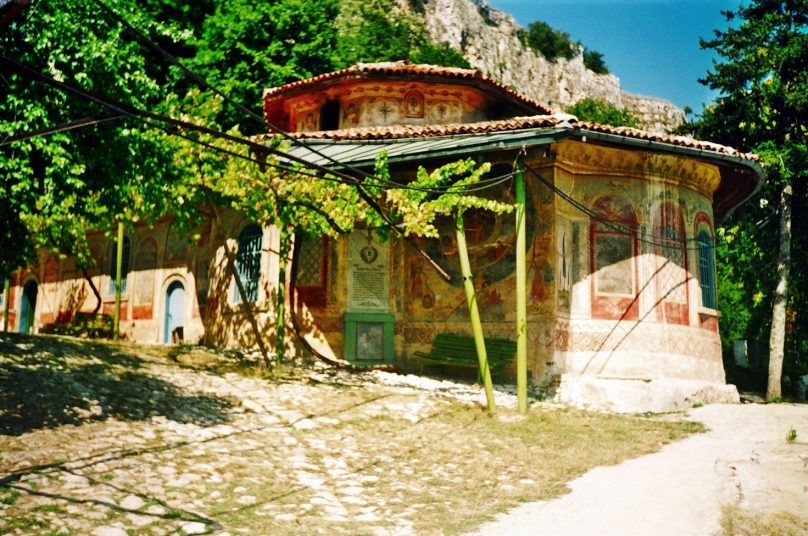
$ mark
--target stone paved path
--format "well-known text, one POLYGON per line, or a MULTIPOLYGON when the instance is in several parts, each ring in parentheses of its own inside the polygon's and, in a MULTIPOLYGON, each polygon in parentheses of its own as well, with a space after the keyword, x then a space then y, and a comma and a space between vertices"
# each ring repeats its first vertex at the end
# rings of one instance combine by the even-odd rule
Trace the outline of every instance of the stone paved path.
MULTIPOLYGON (((411 435, 409 443, 416 448, 437 432, 429 429, 430 415, 451 410, 458 399, 480 401, 483 395, 477 386, 377 372, 355 375, 335 371, 309 372, 307 378, 288 382, 270 382, 233 373, 218 375, 156 362, 142 362, 128 380, 135 383, 148 381, 143 397, 120 401, 114 411, 143 418, 125 420, 103 414, 103 403, 69 409, 86 421, 50 428, 39 428, 14 435, 0 435, 0 483, 12 491, 0 498, 0 533, 118 536, 128 534, 271 534, 300 533, 301 515, 318 519, 309 530, 325 534, 412 534, 417 517, 428 514, 430 505, 419 485, 396 483, 396 473, 411 474, 424 459, 388 450, 386 442, 411 435), (363 427, 375 424, 373 438, 356 442, 363 427), (246 526, 230 521, 252 519, 246 526)), ((503 407, 515 404, 512 396, 500 391, 497 402, 503 407)), ((446 467, 435 466, 434 478, 447 477, 446 467)), ((440 491, 430 476, 424 478, 423 486, 440 491)), ((27 393, 45 400, 58 393, 27 393)), ((34 364, 24 370, 41 374, 44 368, 34 364)), ((97 371, 100 386, 107 380, 97 371)))
POLYGON ((713 405, 691 410, 691 417, 708 425, 710 431, 667 446, 661 451, 614 466, 597 468, 569 484, 573 492, 555 500, 526 504, 502 515, 476 532, 477 536, 566 535, 637 536, 653 535, 708 536, 719 533, 723 505, 733 505, 754 515, 788 512, 805 518, 803 528, 808 529, 808 416, 808 405, 779 404, 773 405, 713 405), (798 431, 798 441, 790 443, 784 439, 792 426, 798 431))

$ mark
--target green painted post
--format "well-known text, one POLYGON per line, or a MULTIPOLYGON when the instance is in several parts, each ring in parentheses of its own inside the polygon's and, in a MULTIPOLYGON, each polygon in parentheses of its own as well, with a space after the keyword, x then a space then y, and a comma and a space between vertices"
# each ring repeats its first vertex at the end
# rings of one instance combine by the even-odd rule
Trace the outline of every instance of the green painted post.
POLYGON ((479 367, 483 380, 488 409, 492 414, 496 411, 491 374, 487 359, 487 353, 485 348, 484 337, 473 284, 462 216, 462 212, 458 211, 455 215, 458 252, 466 295, 479 363, 479 367))
POLYGON ((9 306, 10 292, 10 279, 6 277, 4 284, 4 308, 3 327, 3 331, 6 332, 8 331, 8 321, 10 305, 9 306))
POLYGON ((119 340, 120 308, 121 308, 121 289, 122 265, 124 234, 124 229, 123 225, 120 221, 118 224, 116 262, 115 287, 115 305, 113 321, 113 340, 119 340))
POLYGON ((288 252, 288 246, 289 234, 283 225, 280 229, 279 244, 279 262, 277 290, 277 302, 276 306, 277 314, 276 339, 276 362, 282 362, 284 357, 285 317, 285 292, 286 270, 286 264, 288 252))
POLYGON ((520 413, 526 413, 528 409, 527 396, 527 313, 526 268, 526 224, 524 170, 523 164, 520 159, 517 164, 516 177, 516 227, 517 231, 516 242, 516 297, 517 347, 517 393, 518 409, 520 413))

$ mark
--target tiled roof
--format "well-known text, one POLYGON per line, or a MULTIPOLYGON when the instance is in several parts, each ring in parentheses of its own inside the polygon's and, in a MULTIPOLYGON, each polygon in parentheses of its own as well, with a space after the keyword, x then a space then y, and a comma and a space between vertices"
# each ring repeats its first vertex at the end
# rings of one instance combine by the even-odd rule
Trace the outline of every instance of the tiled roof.
POLYGON ((265 89, 264 94, 264 100, 271 99, 288 92, 313 86, 323 82, 344 78, 360 78, 365 75, 408 76, 419 77, 437 77, 455 80, 476 80, 500 91, 515 100, 534 108, 538 111, 549 114, 553 112, 544 105, 517 92, 505 85, 484 75, 478 70, 465 69, 421 64, 415 64, 405 61, 396 62, 359 63, 343 69, 273 88, 265 89))
POLYGON ((630 139, 666 144, 727 155, 753 161, 759 161, 758 155, 740 152, 733 148, 684 136, 679 136, 656 134, 628 127, 614 127, 591 122, 579 121, 573 116, 563 114, 520 117, 499 120, 457 124, 431 125, 395 125, 389 126, 357 128, 329 131, 303 132, 292 134, 297 139, 315 139, 339 141, 384 140, 493 133, 533 128, 572 128, 590 132, 596 132, 618 136, 630 139))

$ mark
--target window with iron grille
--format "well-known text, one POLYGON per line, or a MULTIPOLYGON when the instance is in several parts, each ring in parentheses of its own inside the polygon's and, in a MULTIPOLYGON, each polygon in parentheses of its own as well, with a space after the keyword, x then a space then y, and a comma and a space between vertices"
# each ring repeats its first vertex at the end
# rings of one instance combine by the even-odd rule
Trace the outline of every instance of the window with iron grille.
POLYGON ((297 257, 297 263, 295 278, 295 286, 298 299, 310 307, 325 306, 327 301, 327 274, 329 241, 325 238, 305 238, 301 241, 297 257))
POLYGON ((711 234, 707 230, 702 228, 697 235, 699 258, 699 273, 702 296, 702 304, 704 307, 716 309, 715 283, 715 269, 713 251, 713 240, 711 234))
MULTIPOLYGON (((257 302, 260 276, 263 231, 257 224, 251 224, 244 228, 238 236, 238 250, 236 258, 236 272, 241 282, 245 292, 245 300, 250 303, 257 302)), ((237 285, 234 284, 233 304, 242 303, 242 298, 237 285)))
POLYGON ((298 261, 297 274, 296 282, 299 287, 322 286, 323 282, 323 243, 319 240, 304 239, 301 244, 298 261))

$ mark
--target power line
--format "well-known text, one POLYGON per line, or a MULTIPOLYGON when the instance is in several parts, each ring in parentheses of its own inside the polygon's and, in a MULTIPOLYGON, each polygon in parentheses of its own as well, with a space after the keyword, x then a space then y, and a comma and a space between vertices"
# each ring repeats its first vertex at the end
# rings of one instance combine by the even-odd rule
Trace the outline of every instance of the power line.
MULTIPOLYGON (((174 65, 178 67, 187 75, 199 84, 223 98, 226 102, 234 106, 265 127, 269 127, 286 139, 333 163, 343 165, 342 163, 330 156, 324 154, 308 145, 303 141, 293 136, 284 130, 268 122, 265 117, 260 116, 215 87, 210 84, 168 52, 161 47, 101 0, 92 0, 96 4, 130 30, 142 41, 164 58, 174 65)), ((348 166, 344 166, 352 171, 367 178, 374 177, 363 170, 348 166)))
POLYGON ((645 233, 640 233, 637 229, 614 220, 610 220, 568 195, 542 176, 530 166, 524 165, 526 169, 543 184, 549 188, 558 196, 586 215, 618 233, 632 235, 637 241, 661 248, 671 249, 675 247, 689 251, 701 251, 708 248, 714 250, 718 247, 714 244, 714 235, 712 244, 706 244, 697 238, 680 240, 670 239, 666 237, 645 233), (694 241, 700 244, 698 247, 687 247, 679 248, 677 244, 685 242, 686 241, 694 241))
MULTIPOLYGON (((315 173, 308 170, 294 167, 276 162, 270 162, 245 155, 202 141, 176 130, 172 130, 148 120, 140 119, 147 125, 165 132, 170 135, 177 136, 209 149, 262 166, 273 168, 299 175, 315 178, 321 180, 354 186, 355 184, 338 179, 315 173)), ((508 181, 514 175, 513 171, 499 176, 483 180, 487 183, 483 186, 477 187, 482 181, 474 184, 475 188, 470 185, 453 193, 466 193, 488 189, 508 181)), ((389 189, 393 190, 402 189, 442 194, 447 192, 455 186, 449 185, 443 188, 427 188, 409 187, 405 185, 384 188, 370 184, 363 184, 369 187, 379 188, 385 190, 389 189)))
POLYGON ((351 184, 362 186, 361 181, 342 172, 309 162, 304 159, 252 141, 246 138, 242 138, 200 125, 140 109, 134 106, 117 102, 107 97, 93 93, 71 85, 39 72, 4 55, 0 55, 0 59, 8 64, 18 72, 56 88, 76 95, 133 118, 144 118, 158 121, 169 124, 175 127, 203 133, 249 147, 258 153, 267 153, 337 176, 341 177, 351 184))
MULTIPOLYGON (((175 127, 195 131, 249 147, 256 152, 272 154, 282 159, 290 160, 308 168, 313 168, 325 174, 341 177, 342 180, 330 179, 313 174, 307 174, 315 177, 358 187, 366 187, 383 188, 386 184, 389 188, 416 190, 432 193, 444 193, 452 188, 452 184, 442 188, 425 188, 413 187, 391 181, 372 179, 376 184, 364 182, 343 173, 289 154, 279 150, 242 138, 189 122, 175 119, 164 115, 146 111, 133 106, 117 102, 107 97, 89 92, 48 76, 5 56, 0 56, 1 59, 9 63, 20 72, 61 90, 70 92, 118 112, 109 116, 105 120, 121 118, 127 116, 143 121, 154 128, 159 128, 151 120, 167 123, 175 127)), ((511 174, 484 179, 474 186, 461 190, 465 192, 479 191, 496 186, 511 176, 511 174)), ((257 161, 264 165, 275 167, 307 175, 291 167, 287 167, 262 161, 257 161)), ((76 128, 93 124, 90 120, 83 120, 69 127, 76 128)), ((180 136, 193 141, 204 143, 187 136, 180 136)), ((230 152, 231 157, 239 153, 230 152)), ((9 141, 20 141, 15 138, 9 141)), ((216 147, 208 144, 210 148, 216 147)))
POLYGON ((125 117, 124 114, 109 114, 101 116, 84 118, 74 121, 62 123, 61 124, 43 128, 7 137, 0 142, 0 146, 8 145, 16 142, 23 141, 37 137, 54 134, 71 130, 99 124, 109 121, 117 120, 125 117))
MULTIPOLYGON (((393 189, 401 189, 416 190, 417 188, 407 186, 397 182, 379 179, 373 175, 351 165, 347 165, 331 156, 325 154, 308 144, 303 140, 292 135, 251 110, 211 84, 191 69, 185 65, 177 58, 165 50, 152 40, 144 33, 107 5, 101 0, 91 0, 96 4, 131 31, 144 43, 170 63, 178 67, 196 83, 211 91, 247 115, 262 126, 270 128, 292 143, 307 150, 316 155, 332 163, 339 165, 355 174, 392 185, 393 189)), ((495 179, 480 180, 477 184, 482 185, 488 180, 492 182, 492 187, 497 185, 501 182, 495 179)), ((425 188, 421 191, 436 193, 441 193, 441 189, 435 188, 425 188)), ((464 189, 466 192, 483 190, 483 188, 464 189)))

